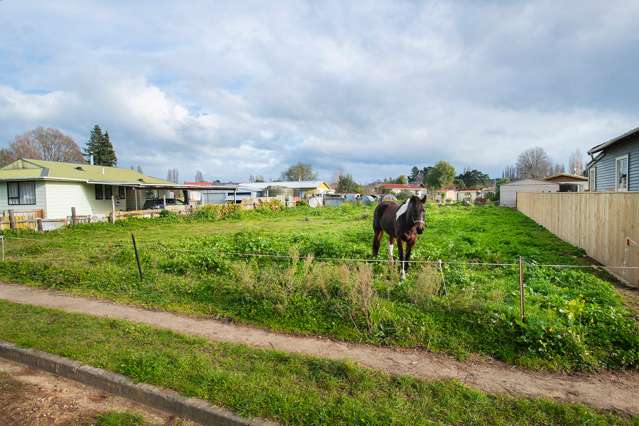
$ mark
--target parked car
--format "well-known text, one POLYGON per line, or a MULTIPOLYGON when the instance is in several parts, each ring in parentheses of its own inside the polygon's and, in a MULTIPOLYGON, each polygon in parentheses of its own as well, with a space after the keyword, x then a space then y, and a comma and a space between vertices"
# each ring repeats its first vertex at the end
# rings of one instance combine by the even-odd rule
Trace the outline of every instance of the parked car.
POLYGON ((166 207, 164 204, 165 199, 154 199, 146 200, 143 207, 144 210, 153 209, 164 209, 168 206, 184 205, 187 204, 183 201, 175 198, 171 199, 167 198, 166 201, 166 207))

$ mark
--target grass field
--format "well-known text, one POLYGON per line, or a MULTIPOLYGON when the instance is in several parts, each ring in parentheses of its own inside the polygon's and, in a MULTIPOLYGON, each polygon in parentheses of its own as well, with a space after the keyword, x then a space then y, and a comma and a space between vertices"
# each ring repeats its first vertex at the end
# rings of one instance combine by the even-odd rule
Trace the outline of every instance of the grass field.
MULTIPOLYGON (((159 330, 122 321, 108 320, 15 304, 0 301, 0 339, 74 359, 91 365, 120 373, 138 381, 173 389, 185 395, 199 397, 219 406, 225 406, 242 416, 268 418, 284 424, 361 424, 365 425, 412 424, 483 424, 488 425, 531 424, 639 424, 639 419, 591 409, 580 405, 563 404, 547 400, 495 396, 472 390, 455 381, 427 382, 407 377, 398 377, 357 367, 352 364, 227 344, 214 344, 201 339, 159 330)), ((130 416, 114 413, 101 420, 101 424, 138 424, 130 416)))
POLYGON ((558 370, 636 369, 639 365, 639 332, 636 323, 609 282, 588 270, 547 268, 536 264, 588 264, 583 252, 560 240, 518 212, 499 207, 428 206, 426 231, 419 239, 413 259, 444 261, 445 287, 438 269, 425 264, 412 269, 406 282, 400 282, 396 269, 385 264, 321 260, 327 258, 370 259, 372 207, 347 206, 322 209, 296 208, 277 213, 266 209, 248 212, 205 210, 189 220, 172 216, 149 220, 130 220, 113 225, 103 224, 85 225, 41 235, 24 233, 7 235, 7 260, 0 265, 1 280, 54 288, 166 310, 226 318, 288 332, 330 336, 339 339, 386 345, 418 347, 449 353, 461 358, 473 353, 491 356, 514 364, 558 370), (514 263, 519 255, 526 258, 526 322, 518 319, 518 269, 514 266, 471 266, 454 262, 514 263), (139 243, 145 280, 138 279, 129 236, 134 232, 139 243), (253 254, 290 255, 292 259, 246 256, 253 254))

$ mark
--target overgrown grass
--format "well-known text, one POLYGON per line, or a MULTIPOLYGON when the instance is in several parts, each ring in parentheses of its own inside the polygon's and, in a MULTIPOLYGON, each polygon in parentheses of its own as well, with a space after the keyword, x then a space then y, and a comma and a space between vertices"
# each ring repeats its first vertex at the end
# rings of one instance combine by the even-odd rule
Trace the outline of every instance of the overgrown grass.
POLYGON ((19 345, 53 353, 123 374, 135 380, 173 389, 185 395, 203 398, 218 406, 225 406, 242 416, 267 418, 286 424, 346 424, 350 425, 427 424, 433 423, 502 425, 518 424, 639 424, 639 419, 593 409, 580 405, 564 404, 542 399, 532 399, 490 395, 470 389, 455 381, 428 382, 401 376, 391 376, 345 363, 227 344, 214 344, 200 338, 191 337, 122 321, 108 320, 15 304, 0 301, 0 339, 11 341, 19 345))
POLYGON ((420 347, 464 357, 471 353, 485 354, 517 365, 561 370, 636 369, 639 365, 639 332, 635 322, 608 281, 588 270, 545 268, 537 264, 588 264, 583 252, 558 239, 521 214, 509 209, 493 207, 427 207, 427 231, 420 237, 412 259, 449 261, 442 274, 432 266, 414 267, 405 282, 400 283, 396 269, 381 263, 370 266, 355 262, 317 261, 326 258, 370 258, 372 207, 347 206, 333 209, 298 208, 275 212, 268 208, 252 212, 216 211, 194 218, 165 217, 153 220, 131 220, 112 225, 87 225, 39 236, 27 235, 38 240, 7 240, 9 260, 0 265, 1 279, 44 286, 174 311, 227 318, 289 332, 325 335, 341 339, 387 345, 420 347), (514 263, 519 255, 526 258, 526 322, 518 319, 518 269, 513 266, 470 266, 454 262, 514 263), (140 246, 145 278, 142 282, 136 276, 134 255, 130 245, 130 232, 135 232, 140 246), (292 259, 250 256, 254 254, 290 255, 292 259))

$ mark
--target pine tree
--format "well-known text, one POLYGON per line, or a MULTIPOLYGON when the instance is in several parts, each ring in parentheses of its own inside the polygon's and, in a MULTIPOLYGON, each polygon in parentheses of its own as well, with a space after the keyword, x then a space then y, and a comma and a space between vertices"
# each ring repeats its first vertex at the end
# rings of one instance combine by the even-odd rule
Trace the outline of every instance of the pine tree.
POLYGON ((93 164, 97 164, 96 159, 98 152, 99 152, 103 136, 100 126, 96 124, 90 133, 90 137, 83 152, 83 154, 90 163, 93 157, 93 164))
POLYGON ((117 158, 113 146, 110 141, 109 135, 107 130, 103 135, 101 150, 101 160, 100 165, 109 166, 113 167, 117 165, 117 158))
POLYGON ((112 146, 108 132, 103 133, 99 125, 95 125, 90 134, 90 137, 82 154, 90 161, 93 156, 93 165, 114 166, 117 164, 117 158, 113 146, 112 146))

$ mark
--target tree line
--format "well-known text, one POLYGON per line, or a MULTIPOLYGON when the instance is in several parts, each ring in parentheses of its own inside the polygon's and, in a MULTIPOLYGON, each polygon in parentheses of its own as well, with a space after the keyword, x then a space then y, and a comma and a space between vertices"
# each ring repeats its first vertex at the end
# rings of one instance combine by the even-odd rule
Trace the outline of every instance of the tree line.
POLYGON ((526 150, 519 155, 515 164, 506 166, 502 174, 502 178, 507 180, 528 179, 540 179, 561 173, 568 173, 578 175, 583 175, 585 171, 584 157, 578 148, 568 157, 568 168, 566 169, 565 165, 561 163, 553 163, 548 155, 543 148, 535 147, 526 150))
POLYGON ((91 132, 83 151, 71 137, 54 128, 38 127, 15 137, 13 142, 6 148, 0 148, 0 166, 4 166, 20 158, 85 164, 91 162, 96 165, 111 166, 117 166, 117 157, 107 130, 103 133, 99 126, 95 125, 91 132))

